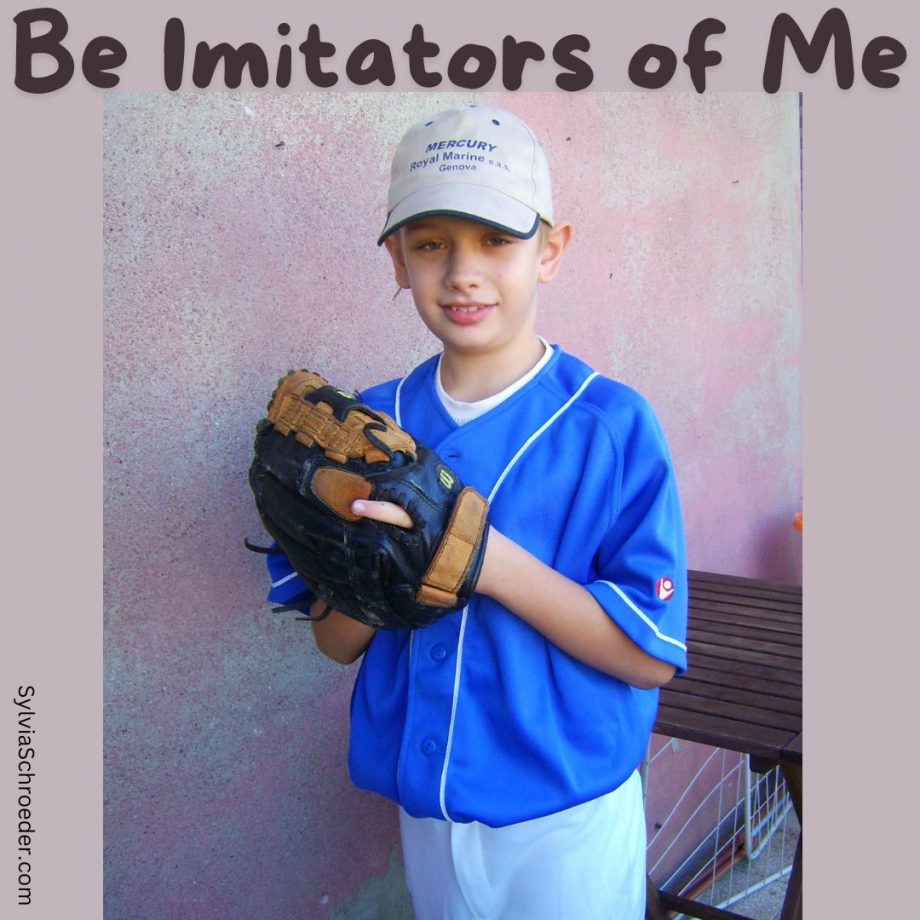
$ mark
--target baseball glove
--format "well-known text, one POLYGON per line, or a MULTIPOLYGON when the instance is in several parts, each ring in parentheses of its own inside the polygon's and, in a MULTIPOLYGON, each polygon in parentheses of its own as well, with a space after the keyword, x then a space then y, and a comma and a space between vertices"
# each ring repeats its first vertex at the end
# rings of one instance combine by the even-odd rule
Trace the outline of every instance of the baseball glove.
POLYGON ((382 629, 424 627, 466 604, 475 589, 485 552, 488 504, 472 487, 464 487, 454 472, 433 452, 418 443, 386 414, 369 408, 352 395, 339 390, 315 373, 294 370, 281 380, 271 397, 266 418, 258 423, 249 480, 262 522, 303 581, 325 603, 357 620, 382 629), (390 501, 404 508, 414 522, 410 530, 359 516, 350 511, 353 500, 360 499, 390 501))

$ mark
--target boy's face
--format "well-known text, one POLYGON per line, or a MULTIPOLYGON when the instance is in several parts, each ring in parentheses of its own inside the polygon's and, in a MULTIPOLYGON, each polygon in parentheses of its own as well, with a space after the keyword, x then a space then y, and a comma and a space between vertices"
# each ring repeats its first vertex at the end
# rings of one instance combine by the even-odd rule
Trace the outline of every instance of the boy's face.
POLYGON ((462 353, 489 353, 513 355, 519 347, 533 345, 538 284, 555 278, 570 232, 569 224, 546 229, 526 241, 469 219, 435 215, 411 223, 385 241, 393 261, 397 283, 411 289, 418 314, 447 351, 462 353))

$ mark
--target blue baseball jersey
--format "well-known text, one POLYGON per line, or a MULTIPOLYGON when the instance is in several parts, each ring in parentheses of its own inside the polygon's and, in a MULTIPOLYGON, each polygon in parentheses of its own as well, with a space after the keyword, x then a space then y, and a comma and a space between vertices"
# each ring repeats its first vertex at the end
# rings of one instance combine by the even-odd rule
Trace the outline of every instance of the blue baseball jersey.
MULTIPOLYGON (((422 630, 377 632, 365 654, 352 696, 349 766, 354 784, 398 801, 410 815, 502 826, 554 813, 610 792, 626 780, 643 758, 655 716, 659 691, 638 689, 574 659, 494 600, 476 593, 467 607, 422 630)), ((685 670, 687 583, 682 519, 672 466, 664 436, 648 403, 635 390, 602 376, 556 346, 552 357, 534 378, 498 406, 460 427, 449 417, 435 391, 436 355, 404 377, 363 392, 366 403, 389 413, 419 440, 437 452, 462 480, 489 498, 491 524, 545 563, 585 587, 620 628, 646 653, 685 670)), ((302 588, 288 570, 276 569, 273 601, 302 588)))

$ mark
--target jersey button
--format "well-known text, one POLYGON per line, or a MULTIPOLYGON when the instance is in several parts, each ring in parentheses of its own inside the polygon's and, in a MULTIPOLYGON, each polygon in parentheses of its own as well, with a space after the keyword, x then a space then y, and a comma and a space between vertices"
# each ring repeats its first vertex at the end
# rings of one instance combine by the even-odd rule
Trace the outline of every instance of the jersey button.
POLYGON ((432 738, 425 738, 421 744, 421 749, 422 753, 429 756, 434 754, 437 749, 437 744, 432 738))
POLYGON ((438 662, 443 661, 447 656, 448 652, 445 646, 441 644, 436 644, 430 649, 430 654, 433 659, 438 662))

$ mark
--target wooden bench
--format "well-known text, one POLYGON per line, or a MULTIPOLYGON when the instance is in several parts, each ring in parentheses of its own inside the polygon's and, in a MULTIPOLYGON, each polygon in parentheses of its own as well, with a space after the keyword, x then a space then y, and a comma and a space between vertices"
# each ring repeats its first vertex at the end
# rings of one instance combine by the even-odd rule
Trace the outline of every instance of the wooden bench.
MULTIPOLYGON (((801 826, 802 813, 802 588, 733 576, 694 571, 689 572, 688 672, 662 688, 655 731, 662 735, 689 740, 750 755, 754 771, 761 772, 780 766, 801 826)), ((646 920, 663 920, 671 910, 704 920, 747 920, 740 915, 655 889, 650 880, 646 920)), ((780 920, 800 920, 802 911, 802 837, 800 833, 780 920)))

